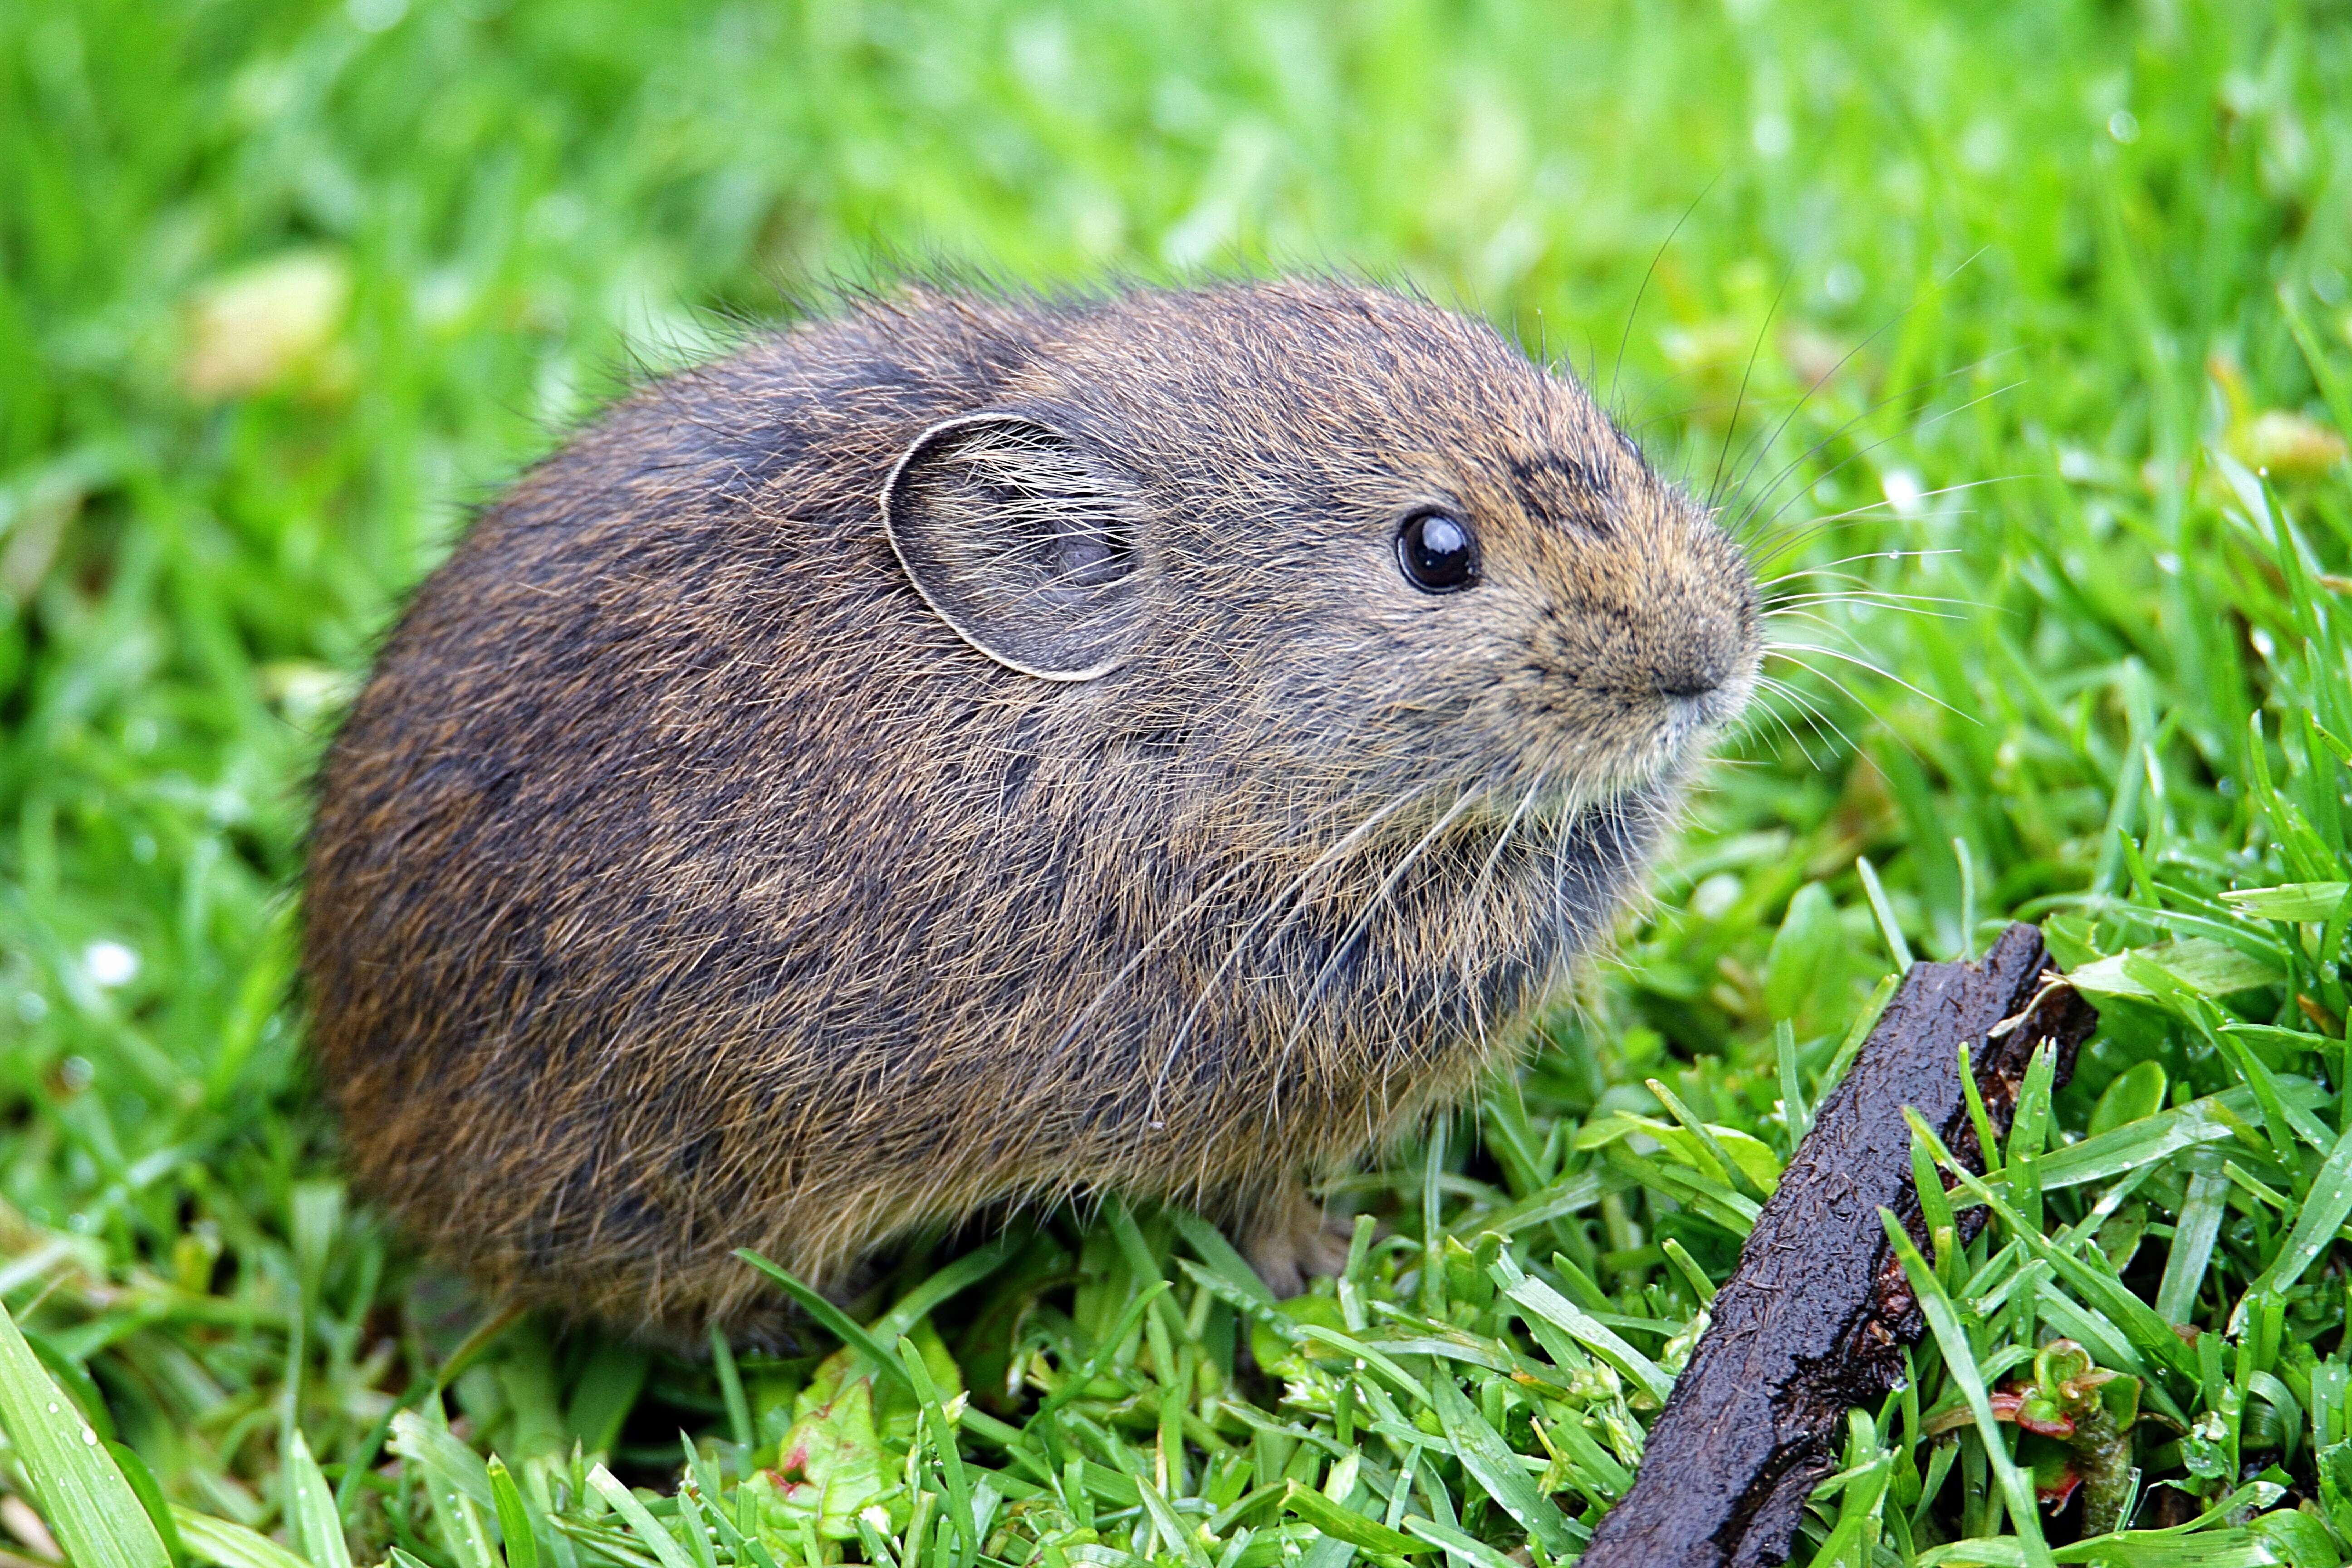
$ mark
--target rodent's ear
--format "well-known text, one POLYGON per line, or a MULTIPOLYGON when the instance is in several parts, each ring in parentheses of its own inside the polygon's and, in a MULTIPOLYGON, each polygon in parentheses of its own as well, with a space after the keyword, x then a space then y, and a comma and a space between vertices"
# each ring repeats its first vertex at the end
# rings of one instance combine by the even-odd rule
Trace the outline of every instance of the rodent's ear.
POLYGON ((1130 641, 1139 616, 1134 537, 1140 512, 1135 501, 1074 439, 1028 414, 988 413, 945 421, 923 432, 900 458, 882 492, 882 511, 892 546, 917 590, 949 626, 981 652, 1015 670, 1048 680, 1083 681, 1113 669, 1130 641))

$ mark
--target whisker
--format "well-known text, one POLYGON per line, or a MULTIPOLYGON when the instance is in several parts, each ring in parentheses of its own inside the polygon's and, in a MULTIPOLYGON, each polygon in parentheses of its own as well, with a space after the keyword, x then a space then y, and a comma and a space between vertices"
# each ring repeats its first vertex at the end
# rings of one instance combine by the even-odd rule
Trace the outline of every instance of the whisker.
POLYGON ((1845 580, 1858 586, 1834 591, 1767 596, 1765 603, 1768 608, 1789 604, 1849 602, 1881 604, 1895 602, 1914 605, 1945 605, 1980 609, 1977 601, 1958 596, 1913 594, 1873 586, 1864 579, 1847 574, 1828 574, 1823 575, 1845 580))
POLYGON ((1156 1112, 1158 1095, 1173 1063, 1217 985, 1240 958, 1260 928, 1314 876, 1357 843, 1380 822, 1433 787, 1424 784, 1379 808, 1318 856, 1276 895, 1241 933, 1227 955, 1202 985, 1172 1037, 1154 1081, 1150 1109, 1156 1112))
MULTIPOLYGON (((1778 440, 1780 435, 1816 392, 1833 379, 1857 354, 1926 302, 1924 297, 1913 301, 1858 342, 1834 363, 1829 371, 1809 386, 1797 403, 1759 445, 1757 455, 1738 482, 1738 488, 1743 488, 1764 456, 1778 440)), ((1937 285, 1938 289, 1947 285, 1984 253, 1985 247, 1980 247, 1937 285)), ((1865 415, 1884 406, 1895 399, 1891 398, 1881 402, 1865 411, 1865 415)), ((1895 396, 1909 395, 1907 392, 1895 396)), ((2013 349, 2003 353, 2019 352, 2013 349)), ((1990 363, 1988 359, 1978 363, 1990 363)), ((1777 476, 1773 484, 1780 482, 1777 476)), ((1960 374, 1956 370, 1952 374, 1960 374)), ((1939 376, 1937 380, 1947 379, 1939 376)))
MULTIPOLYGON (((1914 521, 1897 513, 1891 517, 1884 515, 1894 509, 1892 500, 1869 503, 1844 512, 1810 520, 1793 530, 1774 546, 1773 560, 1786 560, 1818 540, 1863 522, 1906 522, 1914 521)), ((1921 492, 1921 499, 1948 494, 1959 489, 2007 482, 2031 475, 2008 475, 1921 492)), ((1983 516, 1979 508, 1960 508, 1940 514, 1942 519, 1955 521, 1983 516)), ((1800 490, 1791 495, 1790 505, 1804 492, 1800 490)))
MULTIPOLYGON (((1776 555, 1784 556, 1842 524, 1893 510, 1896 504, 1890 499, 1884 499, 1810 520, 1778 548, 1776 555)), ((2031 477, 2021 473, 1959 482, 1920 492, 1915 500, 1924 500, 2031 477)), ((1961 517, 1979 515, 1972 510, 1955 514, 1961 517)))
MULTIPOLYGON (((1842 698, 1875 720, 1878 716, 1869 704, 1843 682, 1801 660, 1784 654, 1780 656, 1827 685, 1842 698)), ((1791 700, 1799 700, 1818 733, 1822 723, 1830 722, 1845 743, 1856 750, 1860 749, 1843 731, 1827 719, 1821 710, 1809 700, 1803 700, 1792 685, 1787 689, 1791 700)))
POLYGON ((1256 861, 1255 857, 1244 858, 1159 928, 1079 1013, 1055 1042, 1050 1053, 1056 1055, 1068 1047, 1083 1026, 1120 984, 1127 981, 1167 936, 1256 861))
POLYGON ((1922 560, 1961 553, 1958 546, 1903 551, 1871 551, 1836 559, 1812 566, 1793 568, 1768 582, 1785 581, 1794 577, 1822 574, 1832 568, 1879 560, 1892 561, 1922 560))
POLYGON ((1767 605, 1759 618, 1766 621, 1780 618, 1811 620, 1824 626, 1836 625, 1811 606, 1851 604, 1896 614, 1951 621, 1961 621, 1967 617, 1948 611, 1930 609, 1919 604, 1885 601, 1863 594, 1804 595, 1767 605))
MULTIPOLYGON (((1973 399, 1925 419, 1903 431, 1889 435, 1859 449, 1827 470, 1822 477, 1826 478, 1840 472, 1847 466, 1891 443, 1899 436, 1913 437, 1943 419, 1964 412, 1982 403, 2005 395, 2025 384, 2023 379, 1991 390, 1973 399)), ((1761 531, 1767 533, 1805 492, 1800 489, 1791 494, 1761 525, 1761 531)), ((1787 552, 1777 549, 1768 559, 1776 559, 1787 552)))
POLYGON ((1289 1059, 1313 1016, 1326 984, 1396 887, 1423 851, 1487 792, 1481 786, 1473 785, 1444 813, 1399 860, 1336 945, 1318 973, 1300 1003, 1297 1017, 1286 1041, 1271 1081, 1276 1087, 1268 1105, 1279 1114, 1280 1089, 1289 1059))
POLYGON ((1785 273, 1754 342, 1736 395, 1732 413, 1707 492, 1711 497, 1718 492, 1724 463, 1727 458, 1746 398, 1746 392, 1763 343, 1769 336, 1772 320, 1776 315, 1794 270, 1793 263, 1785 273))
MULTIPOLYGON (((1816 612, 1809 610, 1792 610, 1773 613, 1788 619, 1800 619, 1811 621, 1835 636, 1842 637, 1857 651, 1867 652, 1868 647, 1851 628, 1816 612)), ((1961 617, 1920 610, 1911 606, 1885 606, 1903 613, 1925 616, 1934 615, 1935 618, 1958 619, 1961 617)), ((1840 658, 1837 650, 1817 644, 1783 645, 1801 646, 1840 658)))
POLYGON ((1632 329, 1656 268, 1684 225, 1723 176, 1719 169, 1685 208, 1654 254, 1645 272, 1625 321, 1612 368, 1608 396, 1614 399, 1622 361, 1632 329))
MULTIPOLYGON (((1797 469, 1827 447, 1884 410, 1937 385, 1981 367, 1990 360, 1979 359, 1902 387, 1869 403, 1819 438, 1811 447, 1778 470, 1757 494, 1766 498, 1797 469)), ((1734 493, 1745 493, 1756 469, 1815 392, 1836 375, 1836 369, 1807 389, 1768 436, 1758 445, 1753 457, 1734 485, 1734 493)), ((1871 341, 1866 339, 1845 357, 1849 360, 1871 341)))
MULTIPOLYGON (((1767 721, 1780 728, 1793 746, 1805 757, 1808 766, 1821 772, 1824 764, 1812 752, 1784 715, 1764 703, 1759 703, 1750 717, 1743 717, 1741 740, 1769 741, 1765 726, 1767 721)), ((1732 758, 1717 759, 1718 765, 1747 766, 1758 765, 1751 762, 1732 758)))
MULTIPOLYGON (((1519 823, 1539 795, 1549 773, 1539 771, 1507 820, 1483 864, 1464 907, 1475 913, 1479 909, 1493 873, 1519 823)), ((1475 1034, 1483 1054, 1486 1043, 1487 1029, 1478 987, 1465 975, 1461 987, 1469 996, 1475 1034)), ((1456 955, 1467 936, 1467 923, 1448 945, 1441 973, 1454 966, 1456 955)), ((1433 1015, 1444 996, 1440 988, 1415 1019, 1416 1025, 1433 1015)))
MULTIPOLYGON (((1790 609, 1775 612, 1766 618, 1784 621, 1804 621, 1822 627, 1825 632, 1842 638, 1857 649, 1866 649, 1867 646, 1848 627, 1815 610, 1808 609, 1790 609)), ((1954 620, 1959 617, 1936 614, 1908 606, 1886 606, 1893 612, 1954 620)), ((1810 644, 1818 647, 1821 644, 1810 644)))
POLYGON ((1792 648, 1818 654, 1854 665, 1898 686, 1958 717, 1980 724, 1981 721, 1965 713, 1940 699, 1864 658, 1818 644, 1766 643, 1766 649, 1822 677, 1822 673, 1790 653, 1792 648))
MULTIPOLYGON (((1730 530, 1738 537, 1745 537, 1764 503, 1790 476, 1829 447, 1885 409, 1925 391, 1979 369, 2015 350, 1975 360, 1933 377, 1911 384, 1874 402, 1822 437, 1796 458, 1781 467, 1754 495, 1730 530)), ((1862 455, 1894 438, 1892 435, 1839 462, 1811 483, 1816 484, 1836 473, 1862 455)), ((1735 486, 1735 492, 1746 492, 1753 464, 1735 486)), ((1782 423, 1782 429, 1798 410, 1793 408, 1782 423)), ((1777 442, 1780 431, 1777 428, 1769 439, 1777 442)), ((1916 425, 1898 434, 1925 427, 1916 425)), ((1757 462, 1761 460, 1765 448, 1759 448, 1757 462)))
MULTIPOLYGON (((1780 697, 1794 705, 1821 740, 1827 744, 1830 736, 1822 733, 1824 727, 1849 749, 1855 749, 1853 741, 1807 696, 1792 685, 1771 678, 1759 676, 1759 687, 1769 694, 1780 697)), ((1822 765, 1790 725, 1786 716, 1766 705, 1759 704, 1759 709, 1777 721, 1811 764, 1818 769, 1822 765)))

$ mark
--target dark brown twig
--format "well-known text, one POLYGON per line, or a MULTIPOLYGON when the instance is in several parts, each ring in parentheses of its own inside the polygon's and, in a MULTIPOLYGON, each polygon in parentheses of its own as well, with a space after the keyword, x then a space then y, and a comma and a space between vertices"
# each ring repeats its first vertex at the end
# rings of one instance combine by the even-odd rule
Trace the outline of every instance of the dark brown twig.
MULTIPOLYGON (((2051 1044, 2061 1085, 2097 1016, 2060 977, 2033 926, 2011 925, 1981 964, 1916 963, 1907 974, 1843 1080, 1831 1094, 1744 1246, 1739 1265, 1711 1305, 1711 1321, 1649 1436, 1634 1488, 1599 1526, 1581 1568, 1740 1568, 1784 1563, 1807 1495, 1834 1468, 1846 1409, 1885 1396, 1903 1373, 1903 1347, 1917 1341, 1925 1324, 1877 1216, 1882 1205, 1894 1210, 1925 1246, 1912 1173, 1907 1104, 1973 1169, 1983 1163, 1957 1068, 1958 1046, 1969 1046, 1973 1073, 1995 1135, 2005 1135, 2033 1049, 2051 1044)), ((1959 1215, 1965 1241, 1984 1223, 1980 1207, 1959 1215)))

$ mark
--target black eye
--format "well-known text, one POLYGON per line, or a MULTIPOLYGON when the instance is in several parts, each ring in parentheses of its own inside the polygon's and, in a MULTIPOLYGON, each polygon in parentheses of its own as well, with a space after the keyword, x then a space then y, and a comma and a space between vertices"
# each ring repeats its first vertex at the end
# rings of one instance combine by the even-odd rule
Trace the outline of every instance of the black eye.
POLYGON ((1398 550, 1401 567, 1410 581, 1425 591, 1434 593, 1451 592, 1472 585, 1477 579, 1477 554, 1475 538, 1465 522, 1444 511, 1419 512, 1406 521, 1399 534, 1398 550))

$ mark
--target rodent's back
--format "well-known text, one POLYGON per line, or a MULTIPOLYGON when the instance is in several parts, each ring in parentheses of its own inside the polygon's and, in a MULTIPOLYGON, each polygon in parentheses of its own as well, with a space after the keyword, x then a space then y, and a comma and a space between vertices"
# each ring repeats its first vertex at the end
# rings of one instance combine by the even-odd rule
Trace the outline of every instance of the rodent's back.
MULTIPOLYGON (((1462 1091, 1504 1040, 1499 1025, 1565 955, 1591 942, 1639 868, 1680 765, 1625 763, 1619 780, 1578 776, 1580 742, 1496 740, 1522 722, 1484 646, 1454 658, 1417 600, 1324 598, 1373 579, 1353 536, 1278 515, 1346 516, 1423 457, 1382 451, 1399 421, 1439 430, 1551 416, 1556 386, 1482 330, 1428 308, 1331 284, 1149 295, 1063 306, 915 296, 758 342, 706 368, 655 384, 532 471, 420 591, 329 757, 309 870, 307 978, 316 1034, 361 1180, 497 1291, 647 1323, 741 1321, 749 1296, 730 1250, 751 1245, 824 1285, 889 1235, 977 1207, 1113 1187, 1241 1213, 1462 1091), (1107 554, 1036 580, 1034 592, 969 605, 950 553, 992 517, 1067 503, 1109 521, 1107 554), (959 450, 944 422, 1008 409, 1019 440, 959 450), (946 520, 900 525, 895 545, 879 498, 894 484, 946 520), (1020 618, 1111 582, 1068 613, 1076 642, 1020 618), (895 478, 914 455, 952 471, 932 492, 895 478), (1437 414, 1395 408, 1397 386, 1417 384, 1437 414), (1494 762, 1497 751, 1540 752, 1553 769, 1494 762)), ((1709 554, 1719 536, 1621 519, 1615 542, 1489 536, 1490 561, 1555 573, 1564 551, 1591 568, 1523 615, 1531 658, 1573 658, 1591 694, 1641 638, 1608 627, 1678 595, 1752 643, 1752 592, 1709 554)), ((1511 480, 1516 494, 1627 493, 1647 475, 1603 423, 1511 480)), ((1589 702, 1565 736, 1614 736, 1622 701, 1589 702)))

